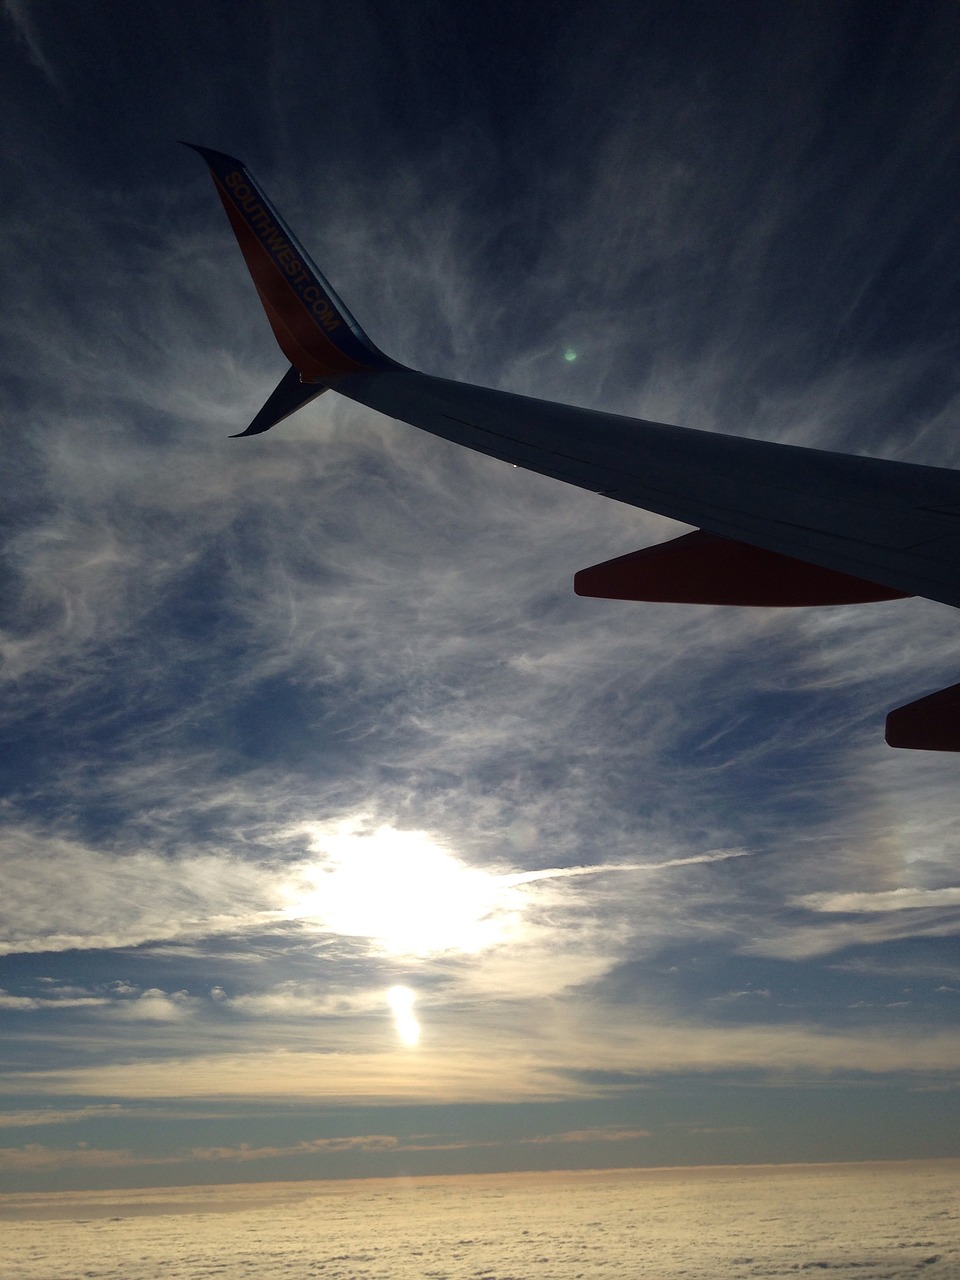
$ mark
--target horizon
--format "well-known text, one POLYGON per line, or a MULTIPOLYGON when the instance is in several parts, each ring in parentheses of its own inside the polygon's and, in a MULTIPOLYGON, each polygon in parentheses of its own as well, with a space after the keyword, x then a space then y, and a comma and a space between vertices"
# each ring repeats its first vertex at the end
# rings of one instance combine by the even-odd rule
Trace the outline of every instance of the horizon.
POLYGON ((369 1175, 352 1178, 304 1178, 287 1181, 242 1181, 211 1183, 128 1186, 15 1192, 0 1192, 0 1221, 15 1221, 25 1218, 60 1218, 55 1206, 82 1206, 89 1215, 97 1204, 104 1205, 104 1213, 121 1206, 132 1212, 140 1204, 142 1213, 235 1212, 309 1194, 309 1188, 336 1189, 346 1195, 354 1187, 367 1189, 376 1184, 454 1182, 463 1183, 533 1183, 607 1179, 656 1179, 658 1175, 675 1175, 682 1180, 689 1175, 720 1176, 725 1174, 830 1170, 854 1172, 873 1169, 889 1172, 900 1166, 960 1166, 959 1157, 931 1157, 927 1158, 853 1161, 847 1160, 767 1163, 510 1170, 475 1173, 369 1175), (189 1193, 202 1193, 188 1209, 189 1193), (171 1207, 164 1211, 155 1206, 168 1202, 171 1207), (225 1203, 213 1202, 217 1195, 225 1203))

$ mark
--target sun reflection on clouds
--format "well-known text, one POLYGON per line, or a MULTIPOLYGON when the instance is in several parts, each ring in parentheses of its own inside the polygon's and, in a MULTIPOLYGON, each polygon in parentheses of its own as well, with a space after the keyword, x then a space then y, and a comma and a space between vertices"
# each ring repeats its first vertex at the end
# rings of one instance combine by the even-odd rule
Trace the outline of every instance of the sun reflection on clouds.
POLYGON ((386 999, 393 1013, 396 1031, 402 1043, 408 1047, 415 1047, 419 1041, 420 1033, 420 1025, 413 1013, 415 994, 409 987, 398 985, 389 989, 386 994, 386 999))
POLYGON ((355 819, 330 826, 311 824, 305 828, 317 860, 300 866, 296 878, 282 888, 286 916, 339 934, 370 938, 387 954, 426 956, 445 952, 476 953, 510 938, 516 932, 522 904, 517 887, 486 871, 470 867, 425 832, 398 830, 386 824, 371 830, 355 819))

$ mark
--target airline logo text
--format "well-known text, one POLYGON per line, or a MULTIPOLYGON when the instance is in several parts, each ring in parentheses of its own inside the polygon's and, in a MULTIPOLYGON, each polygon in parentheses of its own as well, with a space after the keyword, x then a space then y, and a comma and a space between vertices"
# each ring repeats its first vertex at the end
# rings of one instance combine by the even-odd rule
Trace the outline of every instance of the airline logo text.
POLYGON ((283 234, 273 221, 271 216, 247 181, 242 171, 235 170, 225 176, 225 184, 231 191, 234 201, 244 213, 249 224, 258 236, 278 267, 289 279, 290 283, 309 311, 326 331, 331 332, 340 326, 341 320, 313 277, 297 257, 283 234))

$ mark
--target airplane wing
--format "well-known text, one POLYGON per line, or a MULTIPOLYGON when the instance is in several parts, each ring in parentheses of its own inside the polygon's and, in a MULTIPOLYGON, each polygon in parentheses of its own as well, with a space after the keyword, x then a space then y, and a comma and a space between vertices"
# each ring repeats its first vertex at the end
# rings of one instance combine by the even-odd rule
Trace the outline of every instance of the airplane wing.
MULTIPOLYGON (((393 417, 485 454, 688 524, 697 531, 582 571, 574 579, 578 594, 619 599, 765 605, 843 604, 919 595, 960 608, 960 472, 755 440, 620 416, 429 376, 391 360, 370 341, 241 162, 223 153, 194 146, 207 163, 277 340, 292 367, 244 435, 259 434, 327 388, 393 417)), ((960 751, 960 689, 958 685, 897 709, 887 719, 887 741, 898 746, 960 751)))

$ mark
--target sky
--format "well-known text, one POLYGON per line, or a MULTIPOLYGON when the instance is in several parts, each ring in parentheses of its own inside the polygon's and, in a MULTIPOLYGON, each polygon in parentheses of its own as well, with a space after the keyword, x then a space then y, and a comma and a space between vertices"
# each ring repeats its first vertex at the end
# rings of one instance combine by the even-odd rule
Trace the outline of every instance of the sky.
POLYGON ((957 262, 960 258, 960 15, 953 4, 548 4, 110 3, 77 6, 3 0, 0 400, 4 426, 0 713, 0 1187, 28 1191, 515 1170, 912 1158, 960 1155, 960 906, 956 757, 886 748, 885 712, 959 678, 960 632, 949 607, 917 599, 835 609, 727 609, 578 599, 571 588, 576 570, 678 535, 685 527, 444 443, 329 393, 265 436, 235 441, 286 370, 204 165, 178 138, 234 154, 250 167, 378 347, 425 372, 648 419, 934 465, 960 467, 957 262))

